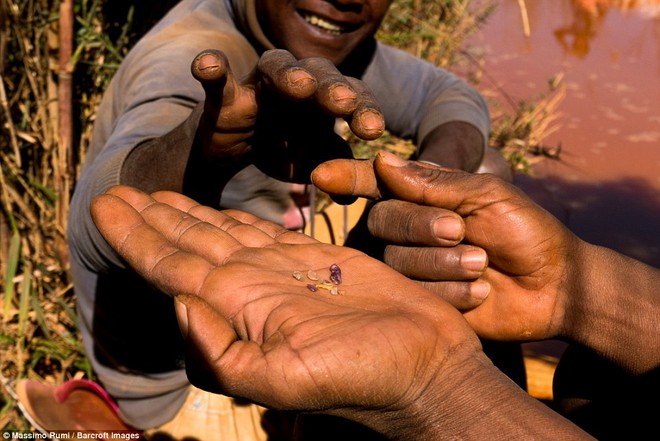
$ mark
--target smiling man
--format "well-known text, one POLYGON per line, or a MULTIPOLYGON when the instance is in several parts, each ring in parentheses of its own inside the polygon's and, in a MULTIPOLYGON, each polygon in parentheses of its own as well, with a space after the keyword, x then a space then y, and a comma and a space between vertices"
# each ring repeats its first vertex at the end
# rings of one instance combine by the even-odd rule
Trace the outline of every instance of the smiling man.
MULTIPOLYGON (((134 47, 115 75, 99 108, 92 139, 72 203, 68 232, 72 273, 85 348, 100 383, 118 405, 119 422, 142 430, 156 428, 201 439, 219 439, 217 433, 210 438, 205 430, 215 431, 216 423, 198 422, 220 417, 229 434, 242 440, 264 439, 264 432, 257 422, 261 414, 256 407, 191 389, 183 363, 184 345, 178 329, 172 299, 135 275, 103 240, 90 218, 89 207, 93 198, 115 184, 131 185, 145 191, 168 190, 179 191, 215 207, 238 208, 290 228, 299 228, 303 221, 291 196, 291 181, 306 182, 310 169, 325 159, 351 155, 345 143, 334 134, 335 118, 346 118, 355 134, 367 140, 379 136, 385 127, 398 136, 413 139, 417 146, 417 158, 473 172, 483 165, 489 129, 488 109, 478 92, 449 73, 401 51, 376 42, 373 37, 389 7, 391 0, 182 0, 134 47)), ((60 417, 77 427, 95 428, 75 419, 66 399, 59 406, 49 407, 53 413, 65 406, 60 417)))
POLYGON ((361 45, 369 41, 377 30, 390 5, 391 0, 341 1, 289 0, 282 1, 273 0, 256 0, 256 9, 264 33, 276 44, 287 49, 298 58, 321 56, 329 59, 335 64, 340 64, 361 45))

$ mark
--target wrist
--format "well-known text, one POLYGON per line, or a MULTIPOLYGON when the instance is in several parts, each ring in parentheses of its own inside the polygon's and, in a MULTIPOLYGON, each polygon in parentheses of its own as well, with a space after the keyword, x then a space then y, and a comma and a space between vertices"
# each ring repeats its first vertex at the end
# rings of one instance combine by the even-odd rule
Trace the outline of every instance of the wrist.
MULTIPOLYGON (((472 406, 477 402, 472 398, 480 394, 473 392, 474 388, 482 388, 477 379, 483 376, 490 363, 482 352, 475 351, 460 357, 457 352, 466 352, 463 347, 458 347, 452 354, 450 367, 446 361, 417 389, 416 395, 406 397, 406 401, 383 409, 368 409, 349 417, 383 434, 389 439, 403 441, 441 439, 452 439, 464 430, 466 416, 472 413, 472 406)), ((487 387, 487 383, 481 383, 487 387)))
POLYGON ((494 366, 482 351, 449 368, 443 368, 418 398, 409 405, 390 415, 381 416, 378 422, 381 426, 376 428, 391 439, 404 441, 413 440, 462 439, 480 441, 484 439, 495 440, 527 439, 550 440, 569 437, 573 439, 590 438, 584 432, 530 396, 494 366))
POLYGON ((501 387, 515 386, 505 378, 499 378, 493 365, 483 354, 479 353, 451 369, 445 369, 437 375, 443 377, 440 381, 434 381, 425 392, 406 411, 408 425, 415 430, 407 432, 413 436, 404 439, 446 439, 457 438, 468 439, 472 438, 477 439, 482 432, 485 414, 491 409, 501 409, 501 405, 509 406, 506 402, 497 402, 501 394, 492 392, 501 387), (500 383, 505 380, 506 385, 500 383))
POLYGON ((657 318, 660 314, 660 298, 657 294, 657 288, 660 284, 660 271, 609 249, 581 241, 577 251, 572 277, 579 282, 573 284, 574 291, 568 293, 564 331, 565 338, 588 348, 632 373, 643 373, 655 368, 660 362, 660 355, 657 351, 657 346, 649 343, 657 340, 658 329, 657 318))

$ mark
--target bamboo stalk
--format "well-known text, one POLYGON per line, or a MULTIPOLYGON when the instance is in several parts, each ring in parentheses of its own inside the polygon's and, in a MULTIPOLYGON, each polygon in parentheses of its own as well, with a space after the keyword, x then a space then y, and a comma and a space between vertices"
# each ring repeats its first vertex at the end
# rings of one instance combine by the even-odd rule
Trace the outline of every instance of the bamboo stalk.
MULTIPOLYGON (((63 0, 60 5, 59 38, 59 80, 58 93, 59 127, 58 168, 56 172, 58 199, 58 206, 57 219, 62 231, 66 231, 67 217, 69 209, 71 184, 74 169, 72 156, 73 134, 72 93, 72 75, 73 69, 71 61, 73 49, 73 0, 63 0)), ((65 247, 61 246, 60 254, 65 254, 65 247)), ((65 266, 68 258, 62 255, 63 262, 65 266)))
POLYGON ((523 30, 525 37, 529 37, 531 33, 528 13, 527 10, 525 0, 518 0, 519 8, 520 6, 521 15, 523 26, 523 30))
POLYGON ((7 98, 4 76, 4 60, 6 49, 7 35, 9 31, 5 25, 7 24, 7 17, 6 6, 3 2, 0 6, 0 23, 3 27, 0 36, 0 104, 6 119, 6 126, 9 133, 9 140, 14 152, 15 162, 17 167, 21 168, 21 160, 16 132, 11 115, 7 98))
POLYGON ((9 134, 9 139, 11 143, 14 153, 14 161, 17 167, 21 168, 21 158, 17 139, 16 130, 12 120, 7 98, 3 75, 2 74, 2 69, 0 69, 0 105, 6 117, 6 126, 8 130, 9 134))
POLYGON ((3 322, 9 321, 10 317, 9 313, 11 309, 14 298, 14 286, 13 279, 18 269, 20 259, 21 237, 19 233, 15 231, 10 242, 10 248, 8 253, 7 270, 5 278, 3 316, 2 318, 3 322))
MULTIPOLYGON (((59 114, 59 149, 60 183, 60 201, 66 203, 66 209, 60 212, 60 216, 65 216, 68 211, 68 193, 73 166, 72 161, 73 129, 72 102, 72 77, 73 69, 71 63, 71 58, 73 51, 73 0, 63 0, 60 7, 59 52, 59 83, 58 92, 59 114)), ((60 225, 65 226, 67 220, 60 218, 60 225)))

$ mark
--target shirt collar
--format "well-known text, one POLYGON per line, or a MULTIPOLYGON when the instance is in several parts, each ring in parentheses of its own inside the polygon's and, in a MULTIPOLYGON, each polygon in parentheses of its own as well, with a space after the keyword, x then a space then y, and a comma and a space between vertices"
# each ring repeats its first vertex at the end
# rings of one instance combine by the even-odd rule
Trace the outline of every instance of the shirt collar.
POLYGON ((275 45, 266 37, 259 23, 256 10, 256 0, 226 0, 234 14, 236 23, 240 28, 251 40, 259 45, 265 50, 274 49, 275 45))

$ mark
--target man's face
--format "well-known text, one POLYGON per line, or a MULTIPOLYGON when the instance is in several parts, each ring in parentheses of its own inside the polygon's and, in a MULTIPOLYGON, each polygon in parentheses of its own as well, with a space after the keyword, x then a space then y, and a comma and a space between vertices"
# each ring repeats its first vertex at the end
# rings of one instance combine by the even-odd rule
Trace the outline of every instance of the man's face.
POLYGON ((277 47, 288 50, 299 59, 314 56, 321 56, 329 59, 335 64, 339 64, 361 43, 376 32, 392 0, 256 0, 258 17, 265 33, 277 47))

